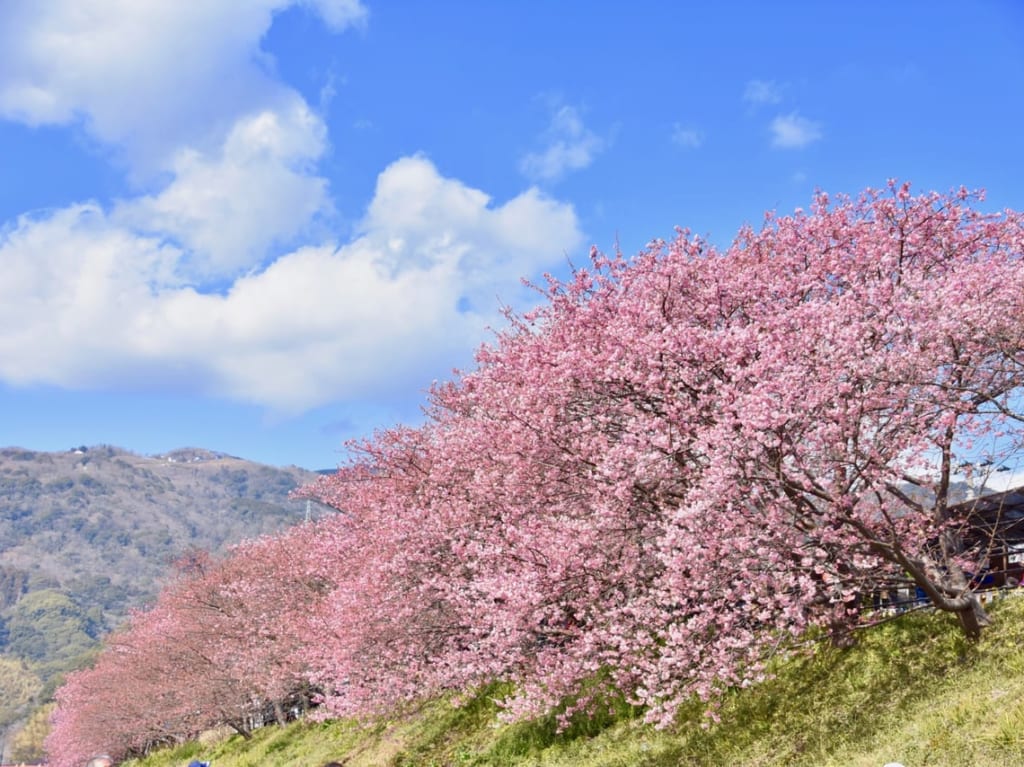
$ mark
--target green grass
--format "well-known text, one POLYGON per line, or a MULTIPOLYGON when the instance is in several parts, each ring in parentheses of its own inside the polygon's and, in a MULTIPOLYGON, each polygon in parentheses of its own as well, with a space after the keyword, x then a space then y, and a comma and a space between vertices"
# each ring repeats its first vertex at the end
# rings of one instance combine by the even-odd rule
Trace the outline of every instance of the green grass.
POLYGON ((192 742, 133 763, 133 767, 180 767, 195 757, 211 761, 213 767, 316 767, 333 758, 351 767, 421 766, 528 767, 657 767, 697 766, 878 767, 894 760, 911 767, 1001 767, 1024 764, 1024 597, 1004 599, 990 610, 996 623, 976 646, 963 642, 950 616, 914 613, 862 633, 856 646, 841 650, 825 644, 776 662, 774 678, 755 688, 734 692, 721 703, 719 723, 710 724, 697 704, 681 713, 674 729, 659 731, 644 723, 639 713, 621 701, 611 701, 599 716, 575 719, 566 731, 558 733, 554 716, 515 725, 499 725, 494 700, 507 689, 494 684, 458 708, 443 700, 431 700, 395 718, 362 725, 353 722, 301 723, 260 730, 250 742, 235 736, 205 745, 192 742))

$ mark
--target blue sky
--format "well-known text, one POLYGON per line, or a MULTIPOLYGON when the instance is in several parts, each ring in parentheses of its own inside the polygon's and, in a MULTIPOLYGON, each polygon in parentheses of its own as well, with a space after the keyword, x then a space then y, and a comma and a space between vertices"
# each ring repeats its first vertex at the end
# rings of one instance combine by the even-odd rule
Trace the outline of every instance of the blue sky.
POLYGON ((428 385, 472 364, 473 350, 502 324, 500 305, 528 309, 535 297, 519 281, 585 261, 590 245, 632 253, 681 225, 726 245, 741 224, 808 205, 815 189, 852 194, 898 177, 918 190, 986 187, 988 207, 1024 209, 1024 2, 799 2, 381 2, 349 0, 137 0, 4 0, 0 16, 0 443, 47 451, 104 442, 147 454, 198 445, 273 464, 324 468, 338 465, 344 441, 399 422, 416 423, 428 385))

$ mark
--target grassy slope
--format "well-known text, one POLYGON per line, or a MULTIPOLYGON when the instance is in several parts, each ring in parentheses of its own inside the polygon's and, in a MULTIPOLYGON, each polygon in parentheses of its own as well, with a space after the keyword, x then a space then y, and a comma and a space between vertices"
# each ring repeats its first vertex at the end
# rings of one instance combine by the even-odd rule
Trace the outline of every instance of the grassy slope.
POLYGON ((599 717, 576 722, 569 731, 557 736, 552 720, 513 725, 497 725, 490 690, 458 709, 443 701, 432 701, 399 718, 361 727, 351 722, 297 723, 285 728, 266 728, 247 743, 236 737, 213 743, 191 743, 135 763, 136 767, 181 767, 194 757, 212 761, 213 767, 316 767, 333 758, 352 767, 376 765, 508 765, 622 767, 685 765, 758 765, 876 767, 895 760, 909 767, 996 767, 1024 764, 1024 594, 998 602, 991 610, 997 623, 976 647, 963 644, 947 615, 911 614, 864 633, 856 647, 845 651, 823 646, 814 654, 781 661, 776 678, 754 689, 738 692, 723 703, 720 722, 704 729, 698 708, 683 713, 674 731, 655 731, 621 702, 599 717))

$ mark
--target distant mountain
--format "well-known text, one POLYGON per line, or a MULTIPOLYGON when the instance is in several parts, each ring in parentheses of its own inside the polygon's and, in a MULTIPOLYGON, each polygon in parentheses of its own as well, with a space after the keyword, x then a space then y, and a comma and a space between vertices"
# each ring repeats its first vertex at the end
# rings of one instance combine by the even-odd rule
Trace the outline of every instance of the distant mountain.
MULTIPOLYGON (((116 618, 154 592, 157 582, 172 561, 191 549, 218 550, 241 539, 279 530, 304 518, 305 503, 287 498, 292 489, 314 480, 318 474, 295 467, 275 468, 204 449, 187 448, 156 456, 141 456, 111 446, 83 447, 53 454, 13 448, 0 449, 0 561, 10 583, 12 570, 27 588, 53 587, 101 608, 106 618, 116 618)), ((4 609, 4 593, 0 588, 0 610, 4 609)))
MULTIPOLYGON (((318 474, 295 467, 275 468, 205 449, 187 448, 156 456, 142 456, 111 446, 83 446, 63 452, 37 452, 13 447, 0 449, 0 687, 15 684, 4 680, 18 678, 18 689, 36 690, 25 672, 41 681, 34 701, 49 694, 60 673, 77 664, 102 635, 117 625, 132 607, 141 606, 156 593, 175 560, 195 550, 220 551, 234 542, 277 531, 326 510, 287 498, 292 489, 315 480, 318 474)), ((0 706, 0 735, 24 710, 0 706)))

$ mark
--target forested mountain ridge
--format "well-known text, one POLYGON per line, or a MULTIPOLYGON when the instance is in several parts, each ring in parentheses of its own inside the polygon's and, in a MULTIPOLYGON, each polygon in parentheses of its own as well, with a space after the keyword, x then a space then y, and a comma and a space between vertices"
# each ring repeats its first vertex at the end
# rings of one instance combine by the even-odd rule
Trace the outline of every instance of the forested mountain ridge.
POLYGON ((187 448, 156 456, 144 456, 111 446, 81 447, 62 452, 37 452, 14 447, 0 448, 0 685, 8 702, 0 706, 0 733, 51 690, 60 673, 76 665, 96 644, 96 640, 118 623, 130 608, 140 606, 155 595, 175 560, 197 550, 217 551, 241 540, 276 531, 305 519, 307 502, 289 499, 290 491, 315 479, 316 473, 295 467, 275 468, 204 449, 187 448))
POLYGON ((9 608, 18 591, 48 585, 84 599, 92 607, 101 607, 106 617, 117 615, 153 591, 153 585, 171 561, 191 549, 217 550, 226 544, 280 529, 302 519, 304 503, 287 498, 292 489, 311 480, 317 475, 296 467, 276 468, 202 449, 185 449, 158 456, 141 456, 113 447, 103 446, 48 453, 11 448, 0 449, 0 549, 4 571, 0 579, 0 609, 9 608))

